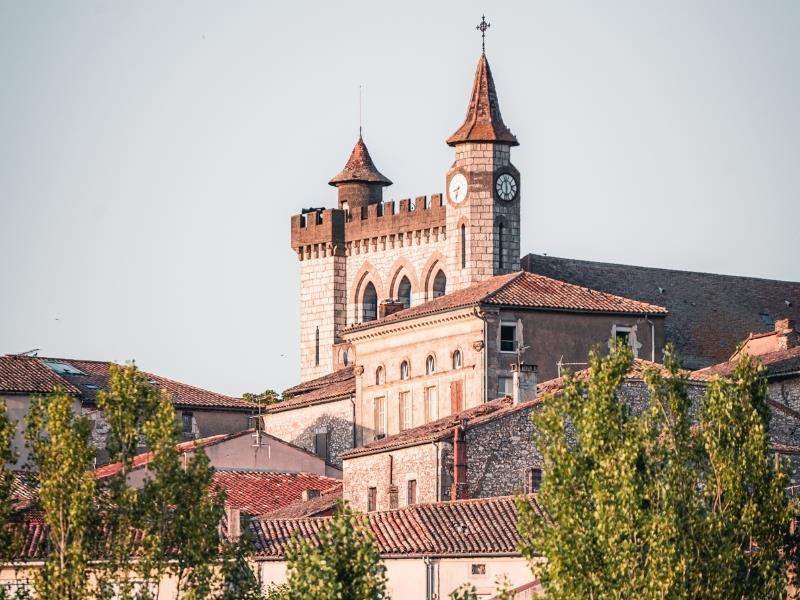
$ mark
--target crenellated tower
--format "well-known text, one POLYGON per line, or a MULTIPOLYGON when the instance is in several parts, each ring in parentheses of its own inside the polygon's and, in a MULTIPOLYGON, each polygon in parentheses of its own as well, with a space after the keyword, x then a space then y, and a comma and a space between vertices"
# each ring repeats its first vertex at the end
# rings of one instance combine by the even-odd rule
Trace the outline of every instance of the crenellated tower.
POLYGON ((487 58, 483 51, 478 62, 465 120, 459 129, 446 140, 455 150, 455 161, 446 175, 447 202, 447 227, 450 244, 448 255, 448 291, 459 289, 493 276, 519 270, 520 242, 520 174, 510 161, 510 148, 518 145, 517 139, 503 122, 494 82, 487 58))

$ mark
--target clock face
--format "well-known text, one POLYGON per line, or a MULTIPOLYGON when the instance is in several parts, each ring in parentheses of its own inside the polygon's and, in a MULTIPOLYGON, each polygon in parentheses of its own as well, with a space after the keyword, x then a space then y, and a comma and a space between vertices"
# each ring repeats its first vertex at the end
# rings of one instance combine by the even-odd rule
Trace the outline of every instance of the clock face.
POLYGON ((450 200, 455 203, 460 203, 466 197, 468 190, 468 184, 465 176, 461 173, 457 173, 451 178, 448 190, 450 200))
POLYGON ((513 175, 507 173, 503 173, 496 179, 496 191, 500 199, 507 201, 513 200, 517 196, 518 185, 513 175))

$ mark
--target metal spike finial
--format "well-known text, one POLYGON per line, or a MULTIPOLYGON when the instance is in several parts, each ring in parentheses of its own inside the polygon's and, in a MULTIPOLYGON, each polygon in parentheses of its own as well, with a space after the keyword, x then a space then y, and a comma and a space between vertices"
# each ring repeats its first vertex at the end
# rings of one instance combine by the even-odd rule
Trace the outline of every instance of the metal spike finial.
POLYGON ((482 51, 485 55, 485 31, 492 25, 485 21, 485 15, 482 15, 482 19, 480 23, 475 28, 480 31, 482 35, 482 51))

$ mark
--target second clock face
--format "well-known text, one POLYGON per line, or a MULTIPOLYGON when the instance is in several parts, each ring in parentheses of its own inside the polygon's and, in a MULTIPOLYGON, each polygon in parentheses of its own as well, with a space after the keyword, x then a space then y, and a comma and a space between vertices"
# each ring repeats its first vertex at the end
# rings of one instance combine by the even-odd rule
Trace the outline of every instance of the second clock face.
POLYGON ((507 201, 513 200, 517 196, 518 185, 513 175, 507 173, 503 173, 496 179, 496 191, 500 199, 507 201))
POLYGON ((455 203, 460 203, 466 197, 468 190, 468 184, 465 176, 461 173, 457 173, 451 178, 448 190, 450 200, 455 203))

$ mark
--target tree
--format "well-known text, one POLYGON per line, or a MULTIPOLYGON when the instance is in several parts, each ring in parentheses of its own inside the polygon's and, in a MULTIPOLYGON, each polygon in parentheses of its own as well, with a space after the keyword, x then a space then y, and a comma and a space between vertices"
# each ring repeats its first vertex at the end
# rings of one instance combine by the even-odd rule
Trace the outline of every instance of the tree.
POLYGON ((296 537, 286 553, 288 574, 289 598, 293 600, 312 598, 319 600, 378 600, 386 598, 386 581, 384 571, 373 535, 364 521, 366 517, 353 512, 346 503, 340 502, 335 513, 320 530, 318 544, 296 537))
POLYGON ((696 427, 685 378, 671 349, 665 353, 666 376, 652 368, 645 373, 649 399, 640 411, 619 400, 616 393, 633 364, 629 347, 620 344, 609 356, 591 355, 588 379, 567 376, 564 390, 545 399, 543 410, 534 416, 536 443, 544 457, 546 476, 537 498, 541 514, 523 500, 518 501, 521 548, 553 599, 724 599, 761 599, 785 597, 786 576, 780 548, 789 522, 784 475, 774 468, 768 455, 766 385, 759 367, 749 358, 742 358, 731 378, 711 381, 701 407, 696 427), (535 562, 540 554, 547 562, 535 562))
POLYGON ((263 392, 255 394, 247 392, 243 394, 243 400, 263 406, 268 406, 291 398, 291 395, 286 394, 282 395, 273 389, 268 389, 263 392))
POLYGON ((10 522, 13 511, 12 502, 13 473, 8 466, 16 462, 16 454, 12 446, 15 430, 15 423, 8 418, 6 402, 0 398, 0 559, 10 558, 13 548, 14 529, 10 522))
POLYGON ((25 434, 34 463, 39 473, 39 502, 48 530, 48 551, 44 566, 36 575, 34 585, 39 599, 46 600, 79 600, 89 596, 87 569, 93 537, 93 500, 95 492, 95 480, 93 474, 94 450, 90 443, 90 426, 87 418, 74 415, 72 408, 73 398, 62 390, 58 390, 51 395, 32 399, 28 415, 25 434))

